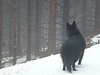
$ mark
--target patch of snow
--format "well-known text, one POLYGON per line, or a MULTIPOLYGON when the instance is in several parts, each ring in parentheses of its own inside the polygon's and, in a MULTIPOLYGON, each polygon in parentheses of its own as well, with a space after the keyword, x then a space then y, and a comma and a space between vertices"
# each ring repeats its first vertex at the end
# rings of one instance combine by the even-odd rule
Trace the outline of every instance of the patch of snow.
POLYGON ((100 42, 100 34, 98 35, 97 35, 92 38, 91 39, 92 43, 94 44, 100 42))
MULTIPOLYGON (((56 54, 58 55, 53 55, 40 59, 34 60, 34 61, 32 60, 28 62, 22 64, 18 64, 14 66, 8 68, 4 68, 0 70, 0 75, 73 75, 67 71, 63 71, 62 68, 62 64, 63 66, 61 59, 60 54, 56 54)), ((100 58, 99 60, 100 54, 100 44, 93 46, 85 50, 84 59, 83 57, 82 65, 77 65, 77 62, 76 65, 76 69, 79 71, 72 71, 74 75, 99 75, 100 73, 100 68, 99 70, 100 64, 100 58)))

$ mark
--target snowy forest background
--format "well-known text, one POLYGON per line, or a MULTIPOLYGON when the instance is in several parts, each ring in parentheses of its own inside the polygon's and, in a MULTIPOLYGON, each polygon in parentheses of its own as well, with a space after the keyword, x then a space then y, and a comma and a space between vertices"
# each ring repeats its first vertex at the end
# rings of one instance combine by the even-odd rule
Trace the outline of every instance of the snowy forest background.
MULTIPOLYGON (((100 33, 100 0, 0 0, 0 68, 6 67, 6 64, 16 65, 18 59, 23 58, 25 58, 25 61, 22 61, 21 63, 39 58, 45 57, 50 55, 52 54, 56 54, 60 52, 60 47, 66 38, 67 40, 66 31, 66 22, 73 23, 71 22, 76 21, 77 25, 81 32, 84 36, 86 40, 86 42, 91 40, 88 39, 92 37, 95 35, 100 33)), ((92 44, 89 44, 89 48, 90 46, 92 44)))

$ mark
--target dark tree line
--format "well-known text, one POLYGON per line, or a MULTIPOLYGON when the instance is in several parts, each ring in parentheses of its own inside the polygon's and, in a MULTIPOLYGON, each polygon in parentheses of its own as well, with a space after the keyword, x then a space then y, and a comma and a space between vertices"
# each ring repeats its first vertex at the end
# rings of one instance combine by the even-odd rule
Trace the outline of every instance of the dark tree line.
POLYGON ((0 68, 5 67, 6 63, 13 64, 14 66, 17 62, 18 64, 18 59, 25 58, 24 61, 20 61, 23 62, 30 61, 32 58, 33 60, 35 59, 44 57, 52 54, 56 54, 59 53, 61 44, 63 43, 66 38, 67 40, 66 31, 66 22, 72 23, 75 20, 78 25, 78 27, 84 36, 87 37, 91 35, 98 34, 99 34, 100 30, 100 9, 99 4, 100 6, 100 1, 98 0, 0 0, 0 68), (6 57, 9 61, 5 60, 6 57))

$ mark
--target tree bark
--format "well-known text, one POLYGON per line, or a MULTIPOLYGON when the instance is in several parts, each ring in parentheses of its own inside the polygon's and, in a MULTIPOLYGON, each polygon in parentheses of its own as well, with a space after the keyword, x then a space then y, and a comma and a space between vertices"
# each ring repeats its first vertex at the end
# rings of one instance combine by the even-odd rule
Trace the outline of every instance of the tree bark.
POLYGON ((14 13, 12 12, 13 10, 12 11, 13 7, 12 2, 13 4, 12 0, 10 0, 11 5, 9 9, 10 10, 9 13, 9 56, 12 56, 13 54, 13 24, 12 23, 13 19, 12 21, 13 17, 12 14, 14 13))
POLYGON ((0 68, 1 70, 1 65, 2 53, 2 0, 0 0, 0 68))
POLYGON ((96 4, 95 15, 95 31, 94 29, 95 32, 100 29, 100 0, 96 0, 96 4))
POLYGON ((83 21, 82 28, 82 32, 84 36, 85 36, 89 35, 87 34, 86 25, 86 6, 87 0, 83 0, 83 10, 82 8, 83 12, 83 16, 81 17, 83 17, 82 21, 83 19, 82 23, 83 21))
POLYGON ((13 64, 14 66, 16 63, 16 0, 14 0, 14 44, 13 57, 14 57, 13 64))
POLYGON ((41 4, 40 0, 36 0, 36 4, 35 15, 36 15, 35 18, 35 49, 39 51, 41 44, 41 4))
POLYGON ((31 22, 31 0, 28 0, 28 15, 27 13, 28 17, 28 21, 27 34, 27 61, 30 61, 31 59, 31 43, 32 39, 31 41, 32 36, 31 31, 32 30, 31 27, 32 29, 31 22))
POLYGON ((48 37, 49 35, 48 40, 48 53, 49 55, 53 53, 55 49, 56 45, 56 32, 55 34, 56 28, 56 6, 57 0, 51 0, 50 7, 50 19, 49 28, 49 32, 48 37))
POLYGON ((17 54, 20 54, 21 50, 21 37, 20 39, 21 35, 20 32, 21 34, 20 29, 21 29, 20 22, 20 15, 21 17, 20 12, 20 0, 18 0, 18 17, 17 21, 18 19, 17 28, 18 30, 17 35, 17 39, 18 37, 17 42, 17 54))
POLYGON ((66 24, 69 20, 69 0, 63 0, 63 19, 62 32, 62 43, 67 39, 66 26, 66 24))

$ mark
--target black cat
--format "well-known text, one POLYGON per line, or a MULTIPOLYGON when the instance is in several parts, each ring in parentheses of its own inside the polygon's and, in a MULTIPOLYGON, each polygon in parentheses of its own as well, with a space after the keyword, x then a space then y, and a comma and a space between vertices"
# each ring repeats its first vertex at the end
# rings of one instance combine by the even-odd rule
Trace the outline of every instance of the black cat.
POLYGON ((75 20, 72 24, 71 26, 68 22, 66 26, 67 28, 67 33, 68 39, 62 44, 61 51, 61 56, 63 63, 63 69, 64 71, 66 66, 68 68, 66 69, 70 72, 72 72, 71 66, 75 72, 76 71, 75 66, 76 61, 79 60, 78 64, 82 64, 81 63, 84 53, 84 51, 86 47, 86 44, 84 38, 78 29, 76 25, 75 20))

